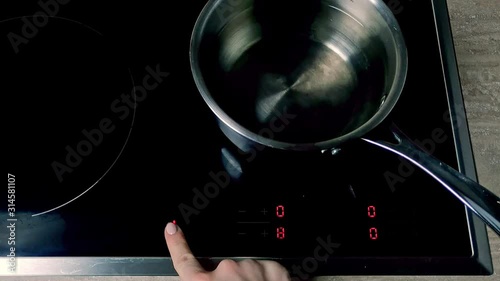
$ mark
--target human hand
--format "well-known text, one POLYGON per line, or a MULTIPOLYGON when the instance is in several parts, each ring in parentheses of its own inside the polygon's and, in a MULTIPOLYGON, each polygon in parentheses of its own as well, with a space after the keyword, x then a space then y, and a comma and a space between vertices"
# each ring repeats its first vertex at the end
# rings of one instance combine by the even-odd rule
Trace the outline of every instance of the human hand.
POLYGON ((176 224, 168 223, 165 229, 164 233, 167 245, 169 249, 174 267, 182 281, 289 281, 290 277, 286 269, 278 263, 274 261, 258 260, 248 259, 236 262, 236 261, 227 259, 220 262, 214 271, 205 271, 196 259, 189 247, 182 231, 176 224))

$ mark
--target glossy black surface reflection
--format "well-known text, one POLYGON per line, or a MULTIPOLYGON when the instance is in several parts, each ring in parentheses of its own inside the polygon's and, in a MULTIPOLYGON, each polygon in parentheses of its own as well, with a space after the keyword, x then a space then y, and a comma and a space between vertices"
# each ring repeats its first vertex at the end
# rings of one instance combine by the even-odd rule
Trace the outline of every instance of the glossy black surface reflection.
MULTIPOLYGON (((18 239, 24 241, 17 251, 19 256, 168 256, 162 234, 165 223, 175 219, 184 230, 195 254, 201 256, 243 256, 298 257, 310 256, 321 237, 339 245, 332 256, 469 257, 472 253, 465 208, 430 178, 393 155, 366 144, 355 142, 348 144, 336 156, 280 152, 267 149, 248 154, 239 153, 222 135, 215 123, 215 119, 196 90, 189 67, 188 49, 192 26, 204 2, 172 3, 166 8, 159 3, 122 3, 118 6, 86 2, 67 5, 61 14, 72 21, 53 18, 29 43, 20 45, 18 54, 10 52, 7 64, 3 64, 7 87, 8 121, 7 155, 11 171, 17 178, 18 239), (101 127, 111 131, 93 144, 91 153, 83 150, 80 163, 67 164, 68 146, 74 150, 82 140, 93 141, 85 133, 101 127), (155 86, 131 106, 121 95, 132 95, 134 87, 144 85, 144 77, 153 73, 165 73, 155 86), (53 167, 54 160, 71 168, 60 182, 53 167), (95 183, 93 188, 66 206, 39 216, 32 215, 52 209, 80 195, 95 183), (276 215, 276 206, 284 206, 283 218, 276 215), (369 205, 376 209, 375 218, 369 211, 369 205), (228 160, 233 171, 227 172, 228 160)), ((445 162, 456 167, 457 163, 451 124, 447 120, 448 105, 430 1, 404 2, 404 9, 397 14, 408 47, 409 67, 407 82, 400 101, 389 118, 411 137, 445 162), (430 141, 437 130, 440 141, 430 141)), ((20 19, 0 23, 1 32, 20 31, 23 23, 20 19)), ((24 14, 12 9, 12 17, 24 14)))

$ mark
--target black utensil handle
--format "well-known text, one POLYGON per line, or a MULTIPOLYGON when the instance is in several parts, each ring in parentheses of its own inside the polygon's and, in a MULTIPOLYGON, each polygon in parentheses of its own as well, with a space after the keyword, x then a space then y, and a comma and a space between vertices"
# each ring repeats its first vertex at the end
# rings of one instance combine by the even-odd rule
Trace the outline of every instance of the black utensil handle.
POLYGON ((500 198, 489 190, 432 156, 420 149, 396 127, 394 126, 390 128, 398 143, 392 143, 385 141, 362 138, 364 141, 385 149, 403 157, 417 166, 436 180, 471 210, 489 226, 500 236, 500 198))

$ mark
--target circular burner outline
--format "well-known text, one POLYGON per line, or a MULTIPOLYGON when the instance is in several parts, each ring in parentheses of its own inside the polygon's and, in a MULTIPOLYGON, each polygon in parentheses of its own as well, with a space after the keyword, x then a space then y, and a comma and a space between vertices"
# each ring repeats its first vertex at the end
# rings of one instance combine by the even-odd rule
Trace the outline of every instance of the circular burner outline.
MULTIPOLYGON (((95 183, 94 183, 89 187, 81 193, 75 197, 64 203, 51 209, 38 213, 32 215, 32 217, 43 215, 63 207, 78 199, 79 198, 89 191, 103 179, 113 167, 120 157, 125 149, 131 135, 133 127, 135 120, 137 104, 137 100, 135 98, 134 101, 134 108, 131 121, 130 128, 124 143, 120 151, 115 159, 111 164, 109 168, 103 173, 103 175, 98 178, 95 183)), ((135 85, 130 69, 128 69, 132 83, 133 89, 135 89, 135 85)))
MULTIPOLYGON (((89 187, 78 195, 62 204, 55 207, 42 212, 37 213, 32 215, 32 217, 38 216, 49 213, 56 210, 61 208, 71 203, 79 198, 89 191, 103 179, 113 167, 116 163, 122 154, 128 142, 132 132, 135 121, 137 104, 137 100, 134 98, 134 105, 131 123, 127 136, 123 145, 117 156, 106 171, 89 187)), ((67 21, 78 24, 94 32, 100 36, 103 36, 103 34, 91 27, 78 21, 66 18, 54 16, 43 16, 49 18, 53 18, 67 21)), ((18 20, 24 18, 35 18, 35 15, 30 15, 24 16, 15 17, 4 20, 0 20, 0 24, 6 22, 14 20, 18 20)), ((134 91, 135 91, 135 84, 130 68, 128 70, 134 91)))

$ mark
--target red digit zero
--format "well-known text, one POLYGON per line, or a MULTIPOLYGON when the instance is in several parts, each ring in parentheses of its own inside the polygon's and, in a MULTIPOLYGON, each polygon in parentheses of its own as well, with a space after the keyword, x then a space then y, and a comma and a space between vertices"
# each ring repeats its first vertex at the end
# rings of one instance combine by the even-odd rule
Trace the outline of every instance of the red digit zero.
POLYGON ((276 216, 279 218, 283 218, 285 213, 284 207, 283 205, 280 205, 276 206, 276 216))
POLYGON ((373 218, 377 217, 376 216, 376 210, 375 206, 371 205, 373 206, 368 206, 368 217, 373 218))
POLYGON ((373 227, 369 229, 369 235, 371 240, 377 240, 378 238, 378 232, 377 228, 373 227))

